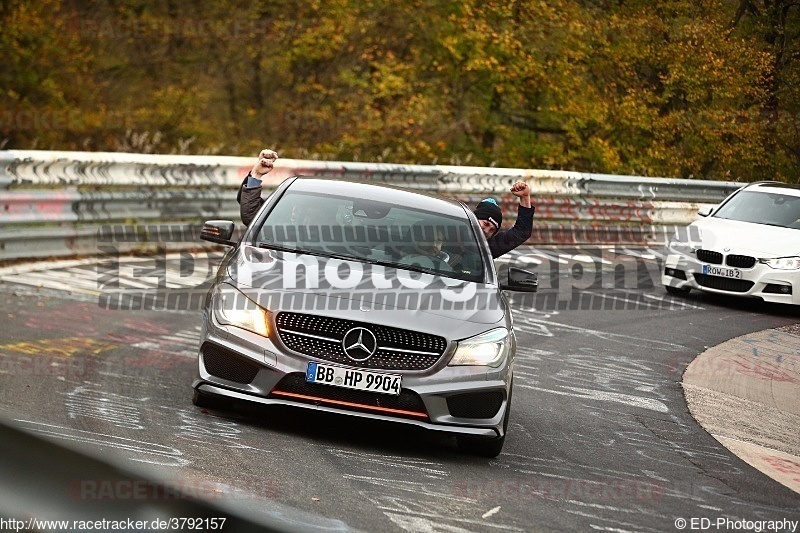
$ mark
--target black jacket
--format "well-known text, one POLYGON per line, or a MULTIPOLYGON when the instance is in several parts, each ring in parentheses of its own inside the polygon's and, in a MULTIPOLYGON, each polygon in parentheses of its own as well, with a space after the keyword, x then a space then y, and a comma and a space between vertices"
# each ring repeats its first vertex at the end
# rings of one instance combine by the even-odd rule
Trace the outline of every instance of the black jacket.
POLYGON ((518 213, 516 221, 513 227, 509 229, 500 231, 488 239, 489 248, 493 258, 499 257, 509 252, 524 243, 532 235, 533 218, 535 209, 533 206, 529 208, 520 205, 518 208, 518 213))
POLYGON ((246 185, 249 175, 247 176, 241 184, 237 196, 237 200, 240 205, 240 215, 244 224, 249 226, 264 202, 261 197, 262 187, 247 188, 246 185))

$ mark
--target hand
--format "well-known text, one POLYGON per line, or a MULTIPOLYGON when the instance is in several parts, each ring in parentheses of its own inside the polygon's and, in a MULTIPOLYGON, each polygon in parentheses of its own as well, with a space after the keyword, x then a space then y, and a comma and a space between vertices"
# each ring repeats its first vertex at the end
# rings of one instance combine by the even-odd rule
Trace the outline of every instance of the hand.
POLYGON ((527 183, 522 181, 518 181, 511 187, 510 191, 514 196, 521 197, 530 195, 530 189, 527 183))
POLYGON ((531 207, 530 192, 530 188, 527 183, 522 181, 518 181, 511 187, 510 191, 512 194, 520 199, 520 205, 527 207, 531 207))
POLYGON ((260 152, 258 161, 254 166, 251 173, 254 177, 260 179, 274 169, 274 162, 278 159, 278 155, 274 150, 265 149, 260 152))

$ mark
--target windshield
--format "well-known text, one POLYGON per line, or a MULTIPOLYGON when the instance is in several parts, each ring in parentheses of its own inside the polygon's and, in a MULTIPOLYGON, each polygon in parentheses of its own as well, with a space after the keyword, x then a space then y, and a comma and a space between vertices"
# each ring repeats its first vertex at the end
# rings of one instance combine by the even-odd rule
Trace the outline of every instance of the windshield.
POLYGON ((484 266, 475 234, 467 219, 450 217, 438 213, 364 199, 288 191, 271 210, 256 234, 254 245, 379 264, 434 274, 462 280, 481 282, 484 278, 484 266))
POLYGON ((717 211, 713 216, 719 218, 796 229, 800 229, 800 197, 771 192, 749 191, 743 191, 734 196, 717 211))

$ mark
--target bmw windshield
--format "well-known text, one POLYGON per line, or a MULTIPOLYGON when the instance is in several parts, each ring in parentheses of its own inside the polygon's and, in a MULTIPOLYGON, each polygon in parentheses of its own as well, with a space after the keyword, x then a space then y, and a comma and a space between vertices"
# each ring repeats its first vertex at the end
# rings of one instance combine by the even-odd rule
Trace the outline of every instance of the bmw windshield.
POLYGON ((735 195, 727 202, 721 206, 713 216, 718 218, 795 229, 800 229, 800 196, 796 196, 778 193, 745 190, 735 195))

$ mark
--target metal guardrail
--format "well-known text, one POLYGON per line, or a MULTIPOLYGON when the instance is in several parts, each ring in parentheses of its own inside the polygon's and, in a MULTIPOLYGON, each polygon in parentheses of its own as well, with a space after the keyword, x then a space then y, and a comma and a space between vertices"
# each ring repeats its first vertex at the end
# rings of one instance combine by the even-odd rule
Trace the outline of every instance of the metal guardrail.
MULTIPOLYGON (((166 246, 172 249, 201 246, 197 239, 175 239, 174 232, 195 237, 201 221, 213 218, 240 220, 235 191, 253 163, 253 158, 220 156, 184 156, 147 154, 0 150, 0 260, 94 254, 105 244, 117 246, 120 251, 147 250, 166 246), (136 239, 119 239, 116 232, 135 227, 136 239)), ((741 185, 736 183, 589 174, 563 171, 474 167, 328 162, 280 159, 264 186, 270 189, 292 174, 390 184, 456 198, 472 205, 490 195, 501 199, 508 224, 514 219, 516 199, 507 192, 513 182, 523 180, 530 184, 537 210, 535 228, 530 244, 660 244, 675 227, 690 223, 701 205, 718 203, 741 185)))

